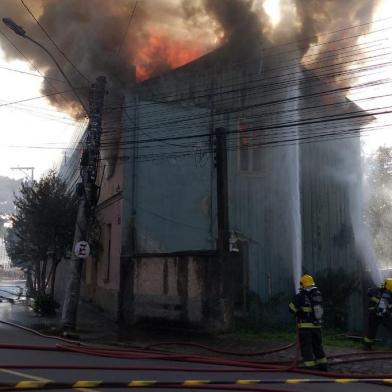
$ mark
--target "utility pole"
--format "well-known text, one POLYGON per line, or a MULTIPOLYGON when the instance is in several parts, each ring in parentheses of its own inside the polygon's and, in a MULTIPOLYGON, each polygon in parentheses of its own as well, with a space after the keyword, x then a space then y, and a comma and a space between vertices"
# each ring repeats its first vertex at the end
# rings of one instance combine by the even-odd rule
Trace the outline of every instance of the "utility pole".
POLYGON ((73 245, 73 255, 71 261, 71 274, 67 288, 62 311, 61 326, 65 329, 75 329, 80 291, 80 285, 84 260, 74 253, 75 245, 80 242, 88 240, 89 229, 95 214, 95 208, 97 201, 97 188, 96 181, 100 150, 103 106, 106 89, 106 78, 100 75, 95 83, 91 85, 89 96, 89 121, 86 138, 80 164, 80 173, 82 182, 77 185, 77 193, 79 197, 79 203, 73 245))

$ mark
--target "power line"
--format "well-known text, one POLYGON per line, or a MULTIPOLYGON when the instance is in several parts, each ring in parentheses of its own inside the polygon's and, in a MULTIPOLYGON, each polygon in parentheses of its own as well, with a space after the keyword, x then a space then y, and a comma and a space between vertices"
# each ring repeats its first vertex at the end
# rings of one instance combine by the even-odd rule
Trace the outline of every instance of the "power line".
POLYGON ((44 33, 46 36, 55 47, 69 63, 76 70, 78 74, 90 84, 89 80, 76 66, 67 56, 64 52, 51 37, 47 30, 44 27, 34 15, 29 8, 25 3, 23 0, 20 0, 20 1, 24 7, 44 33))
MULTIPOLYGON (((235 92, 241 93, 244 89, 244 82, 242 81, 236 84, 230 83, 230 87, 237 86, 239 87, 236 89, 224 90, 225 91, 210 92, 211 88, 206 88, 193 92, 193 97, 172 99, 173 96, 163 96, 155 97, 154 102, 145 103, 144 106, 166 103, 170 103, 172 104, 181 102, 192 101, 202 98, 208 98, 225 94, 229 94, 235 92), (198 93, 205 93, 201 95, 195 95, 198 93)), ((253 83, 260 80, 262 84, 258 86, 251 86, 254 88, 258 88, 261 86, 266 87, 272 86, 265 83, 264 82, 271 80, 280 79, 285 76, 290 77, 291 83, 295 83, 295 75, 303 73, 302 68, 299 61, 293 65, 278 67, 268 70, 268 73, 272 75, 268 77, 264 75, 247 81, 247 83, 253 83), (287 73, 281 73, 274 75, 274 73, 282 69, 287 69, 287 73), (300 69, 294 72, 290 71, 298 69, 299 67, 300 69)), ((331 69, 342 67, 346 67, 351 64, 355 60, 351 60, 332 64, 334 65, 323 65, 316 68, 312 68, 312 72, 317 73, 317 71, 330 71, 331 69)), ((340 71, 336 73, 322 74, 318 75, 321 77, 337 77, 344 74, 356 72, 362 70, 368 70, 381 65, 369 65, 358 69, 340 71)), ((361 61, 368 60, 375 60, 390 55, 391 52, 360 58, 361 61)), ((325 64, 325 60, 330 58, 323 58, 316 62, 301 64, 304 66, 319 64, 325 64)), ((106 111, 124 109, 130 106, 126 105, 122 105, 124 106, 107 108, 106 111)), ((176 91, 175 97, 182 94, 182 90, 176 91)), ((382 64, 385 65, 389 65, 392 63, 390 62, 382 64)), ((144 88, 142 84, 139 88, 144 88)), ((342 57, 348 57, 353 55, 351 55, 342 57)))
MULTIPOLYGON (((384 32, 392 29, 390 26, 382 29, 372 31, 364 34, 358 34, 346 37, 341 38, 331 41, 317 44, 312 47, 327 45, 351 39, 356 39, 360 37, 377 33, 384 32)), ((294 49, 289 51, 285 50, 284 52, 272 53, 268 53, 268 51, 277 47, 295 44, 295 43, 301 41, 293 41, 293 42, 277 45, 267 48, 263 48, 261 52, 263 56, 264 55, 269 58, 273 56, 279 56, 283 54, 287 57, 287 53, 291 52, 298 53, 298 49, 296 45, 294 49)), ((334 34, 340 31, 354 29, 358 27, 362 26, 362 24, 353 26, 343 29, 329 32, 324 34, 334 34)), ((250 61, 254 61, 254 58, 246 60, 245 61, 242 57, 241 60, 237 62, 231 62, 231 65, 243 65, 250 61)), ((310 57, 319 56, 319 54, 308 54, 300 58, 297 58, 297 60, 301 60, 303 58, 310 57)), ((162 77, 162 75, 156 77, 140 83, 141 85, 146 82, 162 77)), ((323 52, 325 53, 332 53, 342 49, 334 50, 328 51, 323 52)), ((363 25, 366 25, 379 22, 377 21, 364 23, 363 25)), ((386 18, 378 21, 384 21, 387 20, 392 19, 392 18, 386 18)), ((361 47, 363 44, 350 45, 352 46, 357 46, 361 47)), ((221 47, 216 50, 221 50, 226 47, 221 47)), ((387 39, 379 40, 380 41, 387 41, 387 39)), ((209 57, 209 54, 205 55, 209 57)), ((198 61, 198 59, 194 61, 198 61)), ((169 73, 172 71, 168 71, 169 73)), ((118 108, 121 109, 121 107, 118 108)))
MULTIPOLYGON (((118 57, 121 52, 122 48, 125 42, 126 38, 128 34, 129 29, 134 16, 136 8, 138 4, 138 0, 136 0, 134 4, 134 6, 130 14, 130 16, 128 22, 127 27, 125 31, 124 35, 120 44, 117 51, 117 55, 118 57)), ((24 0, 20 0, 22 1, 24 0)))
MULTIPOLYGON (((41 72, 27 56, 21 51, 5 33, 0 29, 0 34, 5 38, 9 45, 13 47, 30 65, 33 69, 34 69, 43 77, 45 77, 41 72)), ((51 88, 55 91, 57 91, 56 87, 50 82, 50 79, 48 79, 48 83, 51 88)))
MULTIPOLYGON (((16 104, 30 101, 40 99, 46 98, 51 96, 63 94, 72 92, 75 90, 71 89, 69 90, 67 90, 53 93, 47 94, 41 96, 29 98, 21 100, 0 104, 0 107, 2 107, 16 104)), ((85 89, 85 87, 76 88, 79 90, 82 89, 85 89)))
POLYGON ((63 80, 51 77, 40 75, 39 75, 25 71, 20 70, 16 69, 8 68, 9 67, 0 66, 0 69, 14 72, 24 74, 31 76, 37 77, 49 80, 58 81, 58 82, 67 83, 63 80))
MULTIPOLYGON (((260 103, 238 106, 234 108, 230 107, 226 109, 219 110, 219 107, 215 112, 221 115, 244 111, 250 109, 269 107, 269 111, 274 106, 285 102, 298 101, 303 99, 312 98, 312 99, 324 96, 331 96, 338 93, 340 94, 349 90, 355 90, 372 87, 379 85, 385 84, 385 80, 365 83, 352 87, 345 87, 318 91, 310 94, 302 94, 288 97, 283 99, 265 100, 260 103)), ((205 114, 190 116, 185 113, 183 117, 164 122, 161 117, 155 121, 157 123, 147 123, 148 126, 140 127, 141 130, 146 129, 151 129, 151 127, 160 127, 164 126, 188 123, 197 120, 208 119, 210 114, 205 114)), ((313 76, 310 78, 304 78, 303 80, 295 81, 295 84, 309 80, 313 80, 317 82, 311 85, 313 89, 318 85, 325 86, 328 84, 313 76)), ((259 86, 254 94, 260 94, 260 88, 259 86)), ((150 118, 154 113, 148 113, 150 118)), ((110 133, 112 131, 106 131, 106 133, 110 133)), ((204 108, 208 110, 213 108, 204 108)), ((310 83, 306 86, 310 87, 310 83)), ((267 91, 271 91, 274 89, 270 89, 267 91)), ((304 72, 309 73, 309 70, 304 72)))
MULTIPOLYGON (((289 129, 295 127, 302 127, 310 125, 322 125, 328 123, 343 123, 341 122, 347 123, 347 120, 355 120, 353 119, 363 120, 367 118, 371 118, 375 115, 381 115, 392 114, 392 110, 385 110, 388 109, 392 109, 392 105, 378 108, 382 112, 377 112, 371 113, 360 110, 342 114, 340 117, 335 114, 329 114, 325 116, 321 116, 316 118, 306 118, 300 121, 287 123, 278 123, 265 127, 258 126, 249 128, 244 131, 237 130, 227 131, 227 135, 243 134, 245 133, 249 134, 249 138, 256 139, 262 137, 273 138, 280 138, 279 141, 285 140, 287 139, 281 139, 284 134, 282 133, 276 133, 276 136, 270 131, 280 129, 289 129), (255 136, 252 136, 251 134, 257 132, 259 133, 255 136), (264 134, 260 133, 260 132, 264 132, 264 134)), ((130 143, 124 143, 124 145, 132 144, 137 145, 145 143, 149 143, 159 141, 171 140, 172 138, 139 140, 130 143)), ((211 133, 206 134, 188 135, 175 138, 176 139, 184 139, 188 140, 200 137, 210 137, 211 133)), ((290 131, 285 134, 290 137, 295 134, 301 132, 296 129, 294 131, 290 131)), ((52 147, 34 146, 29 146, 32 148, 50 148, 52 147)), ((308 131, 312 132, 316 129, 313 128, 308 131)), ((129 149, 133 147, 125 147, 124 149, 129 149)), ((366 128, 365 131, 367 131, 371 128, 366 128)), ((191 147, 191 145, 187 145, 186 147, 191 147)), ((55 149, 59 149, 59 147, 54 147, 55 149)), ((103 147, 104 151, 107 148, 103 147)))

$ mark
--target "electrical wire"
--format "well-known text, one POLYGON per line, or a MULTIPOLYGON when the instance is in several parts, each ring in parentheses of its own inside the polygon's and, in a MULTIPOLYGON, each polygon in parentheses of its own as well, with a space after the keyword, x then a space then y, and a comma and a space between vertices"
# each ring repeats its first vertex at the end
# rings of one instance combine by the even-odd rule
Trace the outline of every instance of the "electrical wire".
MULTIPOLYGON (((296 82, 306 80, 306 78, 298 79, 295 75, 303 75, 303 68, 298 63, 293 66, 296 72, 289 72, 285 74, 279 73, 274 75, 275 68, 268 71, 269 76, 264 75, 254 79, 246 80, 247 84, 253 83, 251 90, 258 90, 262 87, 269 89, 269 93, 274 90, 270 87, 278 86, 277 90, 287 87, 288 83, 294 86, 296 82), (284 77, 290 78, 286 81, 284 77), (284 86, 279 87, 279 83, 284 86), (256 84, 256 82, 261 82, 260 84, 256 84), (282 81, 278 82, 280 78, 282 81), (265 83, 271 81, 271 83, 265 83)), ((317 78, 319 83, 323 83, 320 78, 337 78, 343 75, 351 75, 357 72, 365 72, 374 69, 378 69, 382 66, 391 66, 392 64, 390 61, 381 64, 369 65, 354 69, 348 69, 336 71, 331 71, 331 69, 338 68, 347 67, 352 64, 352 61, 346 61, 330 65, 326 65, 310 70, 313 74, 312 79, 317 78), (329 72, 321 75, 316 73, 321 70, 326 70, 329 72)), ((225 94, 239 93, 239 95, 233 97, 236 98, 245 91, 249 91, 249 87, 244 87, 244 82, 238 84, 239 87, 235 89, 225 90, 224 91, 224 86, 220 86, 222 90, 211 94, 211 89, 205 90, 203 95, 195 95, 192 97, 167 100, 158 100, 156 96, 151 102, 147 102, 144 106, 166 104, 183 103, 189 101, 196 101, 202 98, 207 98, 211 99, 215 96, 221 96, 225 94)), ((360 58, 362 62, 384 57, 392 54, 392 51, 375 56, 365 57, 360 58)), ((120 108, 124 109, 133 106, 125 105, 120 108)), ((116 108, 112 110, 118 110, 119 108, 116 108)))
MULTIPOLYGON (((3 107, 12 105, 31 101, 46 98, 52 96, 64 94, 69 93, 75 91, 72 89, 69 90, 61 91, 53 93, 41 95, 42 96, 28 98, 16 101, 0 104, 0 107, 3 107)), ((84 87, 75 88, 78 90, 86 88, 84 87)))
MULTIPOLYGON (((384 53, 379 56, 373 56, 373 60, 378 57, 379 58, 383 56, 384 56, 388 55, 384 53)), ((157 138, 152 138, 151 142, 155 143, 158 142, 157 138)), ((165 140, 159 140, 159 142, 162 142, 167 143, 167 139, 168 141, 167 137, 165 140)), ((370 67, 365 68, 361 71, 369 71, 370 67)), ((281 102, 274 102, 270 104, 276 105, 281 102)), ((120 146, 124 146, 124 142, 121 142, 120 146)), ((323 95, 328 94, 330 94, 330 92, 327 93, 323 92, 323 95)), ((106 147, 110 147, 110 146, 109 142, 106 146, 106 147)), ((371 84, 369 84, 365 87, 367 87, 371 86, 371 84)), ((378 85, 375 83, 373 83, 373 86, 378 85)), ((138 129, 138 131, 143 131, 142 129, 138 129)), ((103 148, 105 148, 105 144, 104 144, 103 143, 103 148)), ((176 130, 179 131, 178 126, 176 130)), ((365 86, 361 86, 362 89, 365 86)), ((356 70, 357 73, 360 71, 356 70)), ((379 115, 380 115, 380 113, 376 113, 379 115)), ((383 114, 387 114, 389 113, 385 113, 383 114)), ((298 96, 297 99, 299 99, 298 96)), ((156 104, 155 101, 154 104, 156 104)), ((117 127, 116 127, 117 129, 119 128, 117 127)), ((246 107, 245 110, 247 109, 246 107)), ((169 124, 164 124, 167 125, 169 124)), ((140 142, 139 140, 138 143, 140 142)), ((181 101, 183 101, 182 99, 181 101)), ((192 120, 194 120, 193 118, 192 120)), ((208 115, 209 117, 209 114, 208 115)), ((210 134, 209 135, 210 137, 210 134)), ((105 143, 105 140, 104 142, 105 143)))
MULTIPOLYGON (((326 45, 340 41, 352 39, 360 37, 364 35, 358 34, 353 36, 345 37, 335 41, 322 43, 318 44, 318 46, 326 45)), ((297 60, 296 64, 297 63, 306 58, 309 57, 319 56, 319 54, 307 54, 304 56, 296 57, 292 59, 288 58, 289 62, 297 60)), ((254 58, 248 59, 244 59, 243 58, 238 63, 233 62, 229 62, 233 66, 237 64, 243 66, 248 62, 254 61, 254 58)), ((148 85, 152 81, 159 79, 163 76, 159 76, 159 77, 147 80, 147 81, 140 83, 140 85, 148 85)), ((261 50, 261 57, 271 58, 271 53, 264 53, 266 49, 261 50)), ((384 29, 374 31, 369 34, 377 33, 392 29, 392 26, 384 29)), ((340 50, 345 49, 343 48, 339 49, 336 49, 323 52, 321 53, 335 53, 340 50)), ((296 54, 298 54, 298 50, 296 46, 292 51, 296 54)), ((287 60, 287 51, 278 54, 280 55, 284 54, 287 60)), ((355 44, 354 46, 362 47, 362 44, 355 44)), ((347 29, 353 29, 358 26, 354 26, 347 29)), ((384 39, 380 40, 374 42, 381 41, 389 41, 384 39)), ((211 52, 205 56, 205 57, 210 56, 211 52)), ((230 81, 232 81, 232 77, 230 77, 230 81)), ((351 44, 348 48, 353 46, 351 44)), ((216 50, 222 49, 221 47, 216 50)), ((288 66, 282 66, 283 68, 288 66)), ((184 89, 183 92, 187 92, 184 89)), ((119 109, 122 107, 116 107, 119 109)), ((363 45, 370 44, 368 43, 363 45)), ((366 46, 363 47, 366 48, 366 46)))
MULTIPOLYGON (((31 67, 37 71, 42 77, 46 77, 41 72, 27 56, 21 51, 5 33, 0 29, 0 33, 6 40, 11 47, 17 52, 29 63, 31 67)), ((51 83, 50 79, 48 79, 48 83, 52 90, 56 92, 58 91, 55 86, 51 83)))
MULTIPOLYGON (((265 101, 257 104, 238 106, 234 108, 229 108, 225 110, 214 110, 220 115, 238 112, 244 112, 249 109, 251 109, 274 106, 285 102, 296 101, 309 98, 315 98, 325 96, 331 96, 334 94, 350 91, 352 92, 356 90, 383 85, 391 82, 383 80, 378 80, 370 82, 359 84, 353 87, 344 87, 336 89, 319 89, 316 93, 296 95, 285 99, 265 101)), ((191 116, 185 115, 182 117, 170 120, 165 122, 161 115, 159 117, 159 121, 154 119, 155 123, 147 122, 145 126, 139 129, 150 129, 153 127, 171 126, 178 124, 182 124, 191 122, 195 120, 199 120, 208 119, 209 115, 208 113, 204 114, 191 116)), ((314 89, 316 85, 325 87, 326 83, 312 76, 311 78, 303 78, 302 80, 296 81, 296 84, 314 79, 315 83, 306 85, 314 89)), ((102 131, 103 135, 112 133, 110 129, 104 127, 102 131)), ((256 92, 249 95, 261 94, 258 88, 256 92)), ((148 115, 153 118, 154 113, 149 111, 148 115)), ((287 96, 286 87, 284 90, 287 96)), ((269 108, 271 114, 272 108, 269 108)), ((271 87, 269 91, 273 90, 271 87)), ((262 113, 264 117, 266 114, 262 113)))
POLYGON ((34 15, 27 5, 25 4, 24 0, 20 0, 20 1, 24 7, 37 24, 44 33, 46 36, 54 46, 65 59, 76 71, 80 76, 90 84, 89 80, 76 66, 68 57, 65 53, 57 44, 52 38, 48 32, 44 27, 34 15))
POLYGON ((127 27, 125 31, 124 35, 118 48, 116 55, 119 56, 121 52, 123 46, 127 37, 130 26, 132 21, 138 4, 138 0, 135 0, 134 6, 130 14, 130 16, 128 22, 127 27))
POLYGON ((25 71, 20 70, 16 69, 8 68, 9 67, 0 66, 0 69, 14 72, 31 76, 38 77, 43 79, 57 81, 57 82, 66 83, 64 80, 59 79, 51 77, 40 75, 39 75, 25 71))

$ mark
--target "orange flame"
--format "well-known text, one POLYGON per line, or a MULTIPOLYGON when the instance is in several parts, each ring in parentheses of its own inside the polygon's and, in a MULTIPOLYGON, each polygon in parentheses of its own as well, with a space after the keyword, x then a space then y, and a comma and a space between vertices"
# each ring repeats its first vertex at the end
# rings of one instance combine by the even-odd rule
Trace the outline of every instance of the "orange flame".
POLYGON ((139 48, 138 52, 135 59, 136 71, 136 76, 138 81, 142 81, 157 75, 158 74, 183 65, 190 62, 204 54, 208 51, 208 47, 189 40, 181 40, 169 36, 168 34, 155 32, 151 32, 143 47, 139 48))

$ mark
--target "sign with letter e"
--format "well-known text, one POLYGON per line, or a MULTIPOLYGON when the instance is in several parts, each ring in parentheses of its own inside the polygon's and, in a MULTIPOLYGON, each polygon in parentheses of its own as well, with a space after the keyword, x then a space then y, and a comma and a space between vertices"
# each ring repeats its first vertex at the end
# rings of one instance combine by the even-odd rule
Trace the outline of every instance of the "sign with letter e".
POLYGON ((90 252, 90 248, 88 242, 84 241, 81 241, 76 243, 74 250, 75 255, 79 258, 85 259, 89 256, 90 252))

